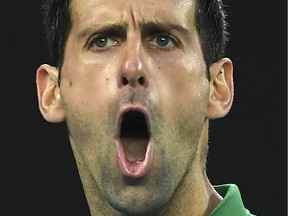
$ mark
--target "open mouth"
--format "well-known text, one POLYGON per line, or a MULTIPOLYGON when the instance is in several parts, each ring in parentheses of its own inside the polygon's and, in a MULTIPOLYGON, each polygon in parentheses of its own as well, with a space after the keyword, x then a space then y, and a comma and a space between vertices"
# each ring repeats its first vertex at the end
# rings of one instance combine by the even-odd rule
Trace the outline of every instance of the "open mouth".
POLYGON ((141 111, 137 111, 133 110, 134 111, 129 111, 124 114, 123 119, 121 125, 120 138, 121 144, 123 147, 125 154, 126 159, 130 162, 138 163, 144 161, 147 150, 148 142, 149 144, 150 135, 147 122, 145 116, 141 111))

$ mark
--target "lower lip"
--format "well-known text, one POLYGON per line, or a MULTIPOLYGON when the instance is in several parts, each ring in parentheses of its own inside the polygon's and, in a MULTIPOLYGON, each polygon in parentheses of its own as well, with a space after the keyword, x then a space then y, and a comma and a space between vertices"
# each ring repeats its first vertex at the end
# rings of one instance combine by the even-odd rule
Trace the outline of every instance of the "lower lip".
POLYGON ((153 153, 152 149, 151 140, 148 145, 146 153, 145 158, 143 161, 135 162, 131 162, 126 159, 125 153, 123 147, 120 142, 120 140, 118 140, 116 141, 116 145, 118 156, 118 161, 120 168, 121 171, 125 176, 133 178, 141 178, 145 176, 149 171, 151 167, 153 159, 153 153))

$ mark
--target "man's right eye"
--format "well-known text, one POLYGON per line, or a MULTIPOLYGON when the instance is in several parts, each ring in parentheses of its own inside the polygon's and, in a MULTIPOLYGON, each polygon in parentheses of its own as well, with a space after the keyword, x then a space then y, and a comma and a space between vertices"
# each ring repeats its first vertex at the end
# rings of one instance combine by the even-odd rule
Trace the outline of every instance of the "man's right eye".
POLYGON ((119 42, 114 39, 110 37, 101 35, 97 35, 93 38, 92 39, 90 43, 90 46, 92 49, 99 50, 107 49, 111 47, 116 46, 118 43, 119 42))

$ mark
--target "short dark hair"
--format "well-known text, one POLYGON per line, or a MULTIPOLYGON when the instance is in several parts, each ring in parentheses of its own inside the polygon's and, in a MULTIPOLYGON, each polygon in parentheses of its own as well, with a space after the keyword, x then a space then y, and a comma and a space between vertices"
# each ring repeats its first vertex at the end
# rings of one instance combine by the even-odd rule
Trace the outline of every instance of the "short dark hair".
MULTIPOLYGON (((223 57, 228 36, 227 29, 226 15, 223 8, 222 0, 197 0, 196 13, 196 23, 205 62, 208 68, 213 62, 219 61, 223 57)), ((70 3, 70 0, 44 0, 42 7, 44 18, 45 31, 52 63, 52 64, 61 69, 64 59, 64 52, 69 33, 72 27, 71 12, 69 7, 70 3)))
POLYGON ((71 15, 69 7, 70 4, 70 0, 43 0, 42 7, 43 19, 46 37, 46 38, 51 59, 51 64, 60 68, 62 67, 64 59, 64 54, 65 48, 69 33, 71 29, 72 25, 71 15))

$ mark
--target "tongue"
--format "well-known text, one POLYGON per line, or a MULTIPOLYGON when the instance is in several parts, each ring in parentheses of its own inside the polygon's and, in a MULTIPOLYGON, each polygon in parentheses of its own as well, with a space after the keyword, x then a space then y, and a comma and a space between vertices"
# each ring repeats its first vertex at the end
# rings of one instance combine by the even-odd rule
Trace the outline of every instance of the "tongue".
POLYGON ((129 162, 135 162, 135 163, 139 162, 144 161, 146 153, 147 147, 148 139, 142 138, 137 138, 127 137, 125 138, 121 138, 121 143, 123 146, 126 158, 129 162))
POLYGON ((135 178, 140 178, 145 176, 149 171, 152 165, 153 158, 153 154, 152 145, 151 141, 146 142, 148 141, 146 139, 132 138, 122 138, 116 140, 116 146, 118 157, 118 161, 120 169, 123 174, 124 175, 128 177, 135 178))

